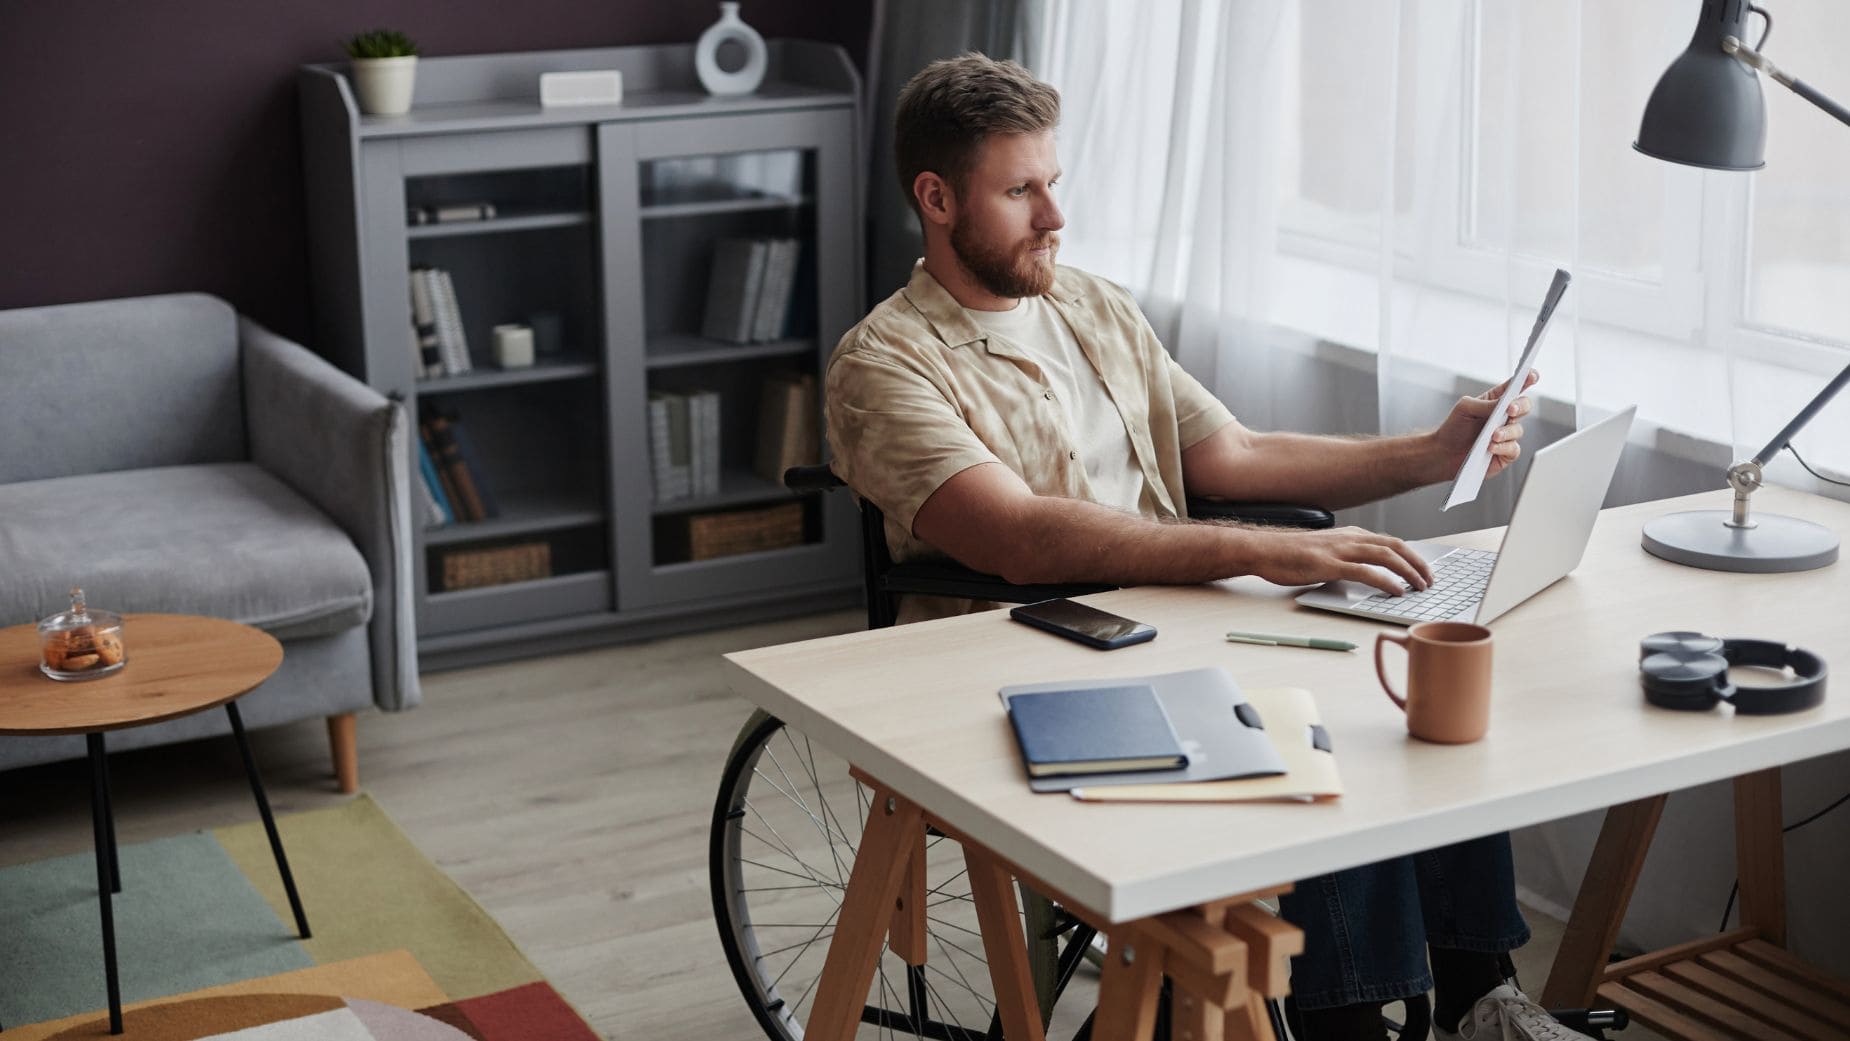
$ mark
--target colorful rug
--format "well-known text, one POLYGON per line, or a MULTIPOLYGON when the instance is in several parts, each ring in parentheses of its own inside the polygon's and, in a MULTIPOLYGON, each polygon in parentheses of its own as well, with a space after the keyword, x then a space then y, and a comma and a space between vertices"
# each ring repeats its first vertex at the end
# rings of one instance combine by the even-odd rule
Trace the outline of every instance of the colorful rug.
MULTIPOLYGON (((551 987, 485 911, 426 858, 371 800, 362 796, 342 806, 280 818, 279 825, 314 936, 299 941, 264 833, 257 823, 119 848, 124 889, 114 903, 126 1038, 149 1041, 310 1041, 595 1041, 597 1036, 551 987)), ((107 1021, 93 857, 87 853, 0 870, 0 1020, 4 1041, 107 1037, 107 1021)))

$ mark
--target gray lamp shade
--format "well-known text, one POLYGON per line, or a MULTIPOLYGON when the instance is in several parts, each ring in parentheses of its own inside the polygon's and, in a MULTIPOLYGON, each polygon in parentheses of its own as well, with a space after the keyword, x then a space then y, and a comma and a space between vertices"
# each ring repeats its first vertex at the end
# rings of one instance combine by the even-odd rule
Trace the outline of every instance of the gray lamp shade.
POLYGON ((1634 148, 1656 158, 1693 166, 1730 170, 1750 170, 1764 167, 1765 103, 1757 74, 1722 49, 1721 39, 1728 34, 1742 40, 1746 8, 1739 0, 1704 0, 1697 28, 1687 48, 1662 75, 1648 101, 1634 148))

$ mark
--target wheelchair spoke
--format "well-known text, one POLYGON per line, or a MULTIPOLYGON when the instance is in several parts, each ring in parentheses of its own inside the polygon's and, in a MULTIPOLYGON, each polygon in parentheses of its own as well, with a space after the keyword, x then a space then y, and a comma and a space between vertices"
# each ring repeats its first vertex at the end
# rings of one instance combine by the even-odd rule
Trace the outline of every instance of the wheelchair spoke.
MULTIPOLYGON (((945 1017, 939 1021, 946 1035, 955 1038, 962 1038, 968 1041, 976 1041, 984 1036, 984 1031, 974 1030, 963 1026, 947 1013, 940 1013, 945 1017)), ((947 1010, 951 1007, 939 991, 930 983, 930 973, 926 972, 922 982, 934 1005, 943 1010, 947 1010)), ((974 991, 970 991, 977 999, 980 1012, 983 1001, 981 995, 974 991)), ((986 1019, 993 1015, 993 1004, 989 1013, 982 1013, 986 1019)), ((936 973, 950 982, 950 977, 943 972, 936 973)), ((967 984, 959 984, 965 989, 969 989, 967 984)))
MULTIPOLYGON (((754 772, 782 794, 805 815, 819 830, 823 830, 823 823, 803 799, 800 790, 785 770, 773 751, 767 747, 763 754, 771 759, 773 765, 784 779, 784 786, 779 785, 761 770, 754 769, 754 772)), ((828 840, 825 832, 825 842, 828 840)))
POLYGON ((968 903, 974 906, 974 897, 969 894, 943 896, 936 900, 927 901, 926 905, 927 909, 947 904, 968 903))
MULTIPOLYGON (((759 841, 783 853, 802 868, 818 886, 826 887, 830 885, 829 881, 815 872, 778 833, 774 825, 747 800, 745 805, 765 826, 778 841, 773 843, 751 832, 741 824, 740 829, 742 833, 750 834, 759 841)), ((842 888, 838 880, 835 888, 842 888)))
MULTIPOLYGON (((802 958, 803 954, 807 952, 808 947, 818 939, 822 931, 829 928, 836 921, 836 913, 832 913, 822 926, 818 929, 817 934, 801 945, 803 950, 799 952, 776 978, 771 981, 769 989, 774 989, 781 982, 784 977, 802 958)), ((821 974, 818 972, 818 979, 821 974)), ((838 906, 837 913, 840 911, 838 906)))
MULTIPOLYGON (((994 1013, 996 1007, 993 1000, 989 1000, 972 986, 950 951, 957 950, 977 964, 986 965, 984 960, 973 955, 967 950, 956 944, 950 943, 935 933, 928 931, 928 936, 939 944, 956 978, 952 981, 951 976, 938 969, 938 974, 948 981, 955 982, 973 997, 986 1016, 994 1013)), ((931 967, 929 960, 926 966, 931 967)))
POLYGON ((959 870, 959 871, 936 886, 929 889, 926 894, 928 898, 934 895, 941 894, 946 887, 954 883, 967 874, 967 868, 959 870))
POLYGON ((980 931, 931 915, 927 915, 927 920, 947 928, 956 930, 980 938, 980 931))
POLYGON ((832 892, 832 888, 827 886, 818 884, 813 877, 780 868, 741 856, 740 863, 745 864, 797 878, 810 882, 827 891, 832 892))
MULTIPOLYGON (((809 737, 805 735, 804 747, 807 754, 804 760, 826 822, 833 821, 836 829, 841 836, 842 844, 848 847, 850 864, 857 852, 854 844, 848 838, 847 832, 830 807, 826 797, 823 792, 815 765, 815 760, 809 737)), ((831 841, 830 850, 835 859, 838 878, 845 879, 847 875, 839 853, 831 841)), ((787 727, 785 731, 787 737, 789 732, 787 727)))

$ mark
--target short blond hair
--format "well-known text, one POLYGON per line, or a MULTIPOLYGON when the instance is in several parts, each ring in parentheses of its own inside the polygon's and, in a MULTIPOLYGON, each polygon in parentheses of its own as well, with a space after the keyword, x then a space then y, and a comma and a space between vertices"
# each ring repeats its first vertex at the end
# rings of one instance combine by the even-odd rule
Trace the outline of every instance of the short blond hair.
POLYGON ((974 51, 955 58, 933 61, 909 80, 900 92, 895 117, 895 159, 900 188, 909 205, 918 210, 912 188, 919 174, 928 171, 939 175, 960 192, 985 139, 992 134, 1029 134, 1053 129, 1059 122, 1060 100, 1058 91, 1012 60, 995 60, 974 51))

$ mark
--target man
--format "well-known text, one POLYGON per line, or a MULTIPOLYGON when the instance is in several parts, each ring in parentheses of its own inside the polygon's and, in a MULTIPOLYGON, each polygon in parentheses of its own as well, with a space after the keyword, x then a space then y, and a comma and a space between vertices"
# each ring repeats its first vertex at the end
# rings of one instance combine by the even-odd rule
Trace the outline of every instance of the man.
MULTIPOLYGON (((1185 522, 1185 492, 1233 499, 1291 501, 1341 509, 1449 478, 1457 469, 1503 388, 1459 401, 1438 428, 1427 433, 1362 440, 1249 431, 1166 354, 1128 293, 1107 281, 1054 264, 1063 218, 1055 200, 1058 94, 1017 64, 970 55, 929 65, 902 89, 896 116, 896 155, 901 187, 921 221, 926 253, 907 284, 842 337, 826 374, 828 432, 838 475, 884 512, 895 561, 942 555, 1014 582, 1196 583, 1249 573, 1287 586, 1350 578, 1396 593, 1431 582, 1429 567, 1402 540, 1356 528, 1303 532, 1185 522)), ((1508 838, 1500 835, 1298 883, 1282 909, 1306 934, 1306 952, 1293 964, 1293 989, 1308 1040, 1383 1038, 1380 1005, 1435 988, 1440 1037, 1576 1038, 1504 982, 1506 954, 1529 938, 1515 900, 1508 838)), ((1522 397, 1493 437, 1493 475, 1516 459, 1529 399, 1522 397)), ((901 604, 901 622, 971 609, 965 602, 914 597, 901 604)))

